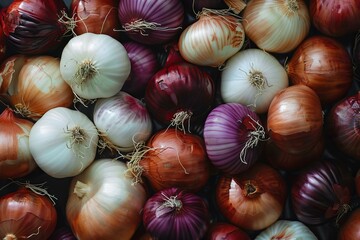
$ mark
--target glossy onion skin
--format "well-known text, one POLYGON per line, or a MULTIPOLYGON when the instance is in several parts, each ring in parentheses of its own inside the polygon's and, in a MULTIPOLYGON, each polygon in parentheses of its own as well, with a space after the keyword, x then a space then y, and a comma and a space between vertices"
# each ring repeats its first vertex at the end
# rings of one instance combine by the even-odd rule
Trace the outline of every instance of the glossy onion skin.
POLYGON ((52 202, 48 198, 47 196, 39 195, 26 188, 21 188, 15 192, 5 195, 0 198, 0 235, 2 238, 9 234, 14 234, 19 239, 25 239, 29 236, 32 235, 31 239, 38 240, 42 240, 47 239, 55 229, 57 222, 57 212, 52 202))
POLYGON ((340 101, 335 105, 331 109, 330 113, 326 117, 326 131, 329 136, 331 140, 340 151, 358 161, 360 161, 360 91, 358 93, 348 96, 340 101))
POLYGON ((163 124, 169 125, 175 114, 181 111, 187 111, 192 113, 191 120, 193 122, 202 120, 206 115, 212 106, 215 96, 215 85, 212 77, 198 66, 186 63, 180 63, 168 66, 161 69, 150 79, 147 85, 145 95, 145 103, 154 119, 163 124), (196 97, 196 101, 194 101, 194 97, 196 97))
POLYGON ((206 238, 204 239, 209 240, 251 240, 250 236, 243 230, 239 228, 232 224, 225 222, 216 222, 211 225, 210 226, 207 232, 206 238))
POLYGON ((289 153, 296 154, 303 152, 308 151, 314 147, 322 136, 323 128, 323 117, 321 105, 319 98, 312 89, 304 85, 294 85, 280 91, 273 99, 269 107, 267 119, 267 127, 271 140, 281 149, 289 153))
POLYGON ((170 188, 157 192, 147 200, 143 209, 143 223, 148 232, 159 240, 183 240, 187 239, 196 240, 200 240, 205 234, 209 224, 210 214, 209 216, 208 206, 204 199, 197 195, 196 194, 187 192, 178 188, 170 188), (164 206, 166 199, 175 197, 181 202, 181 206, 178 208, 174 207, 164 206))
POLYGON ((313 89, 319 97, 323 106, 326 106, 339 100, 346 95, 352 84, 353 75, 352 62, 351 58, 345 47, 335 39, 328 37, 317 35, 307 39, 298 47, 287 65, 287 70, 291 84, 301 84, 306 85, 313 89))
POLYGON ((349 215, 345 222, 341 225, 340 226, 338 237, 338 240, 356 240, 360 239, 360 230, 359 226, 360 216, 360 209, 358 208, 349 213, 349 215))
POLYGON ((313 164, 299 173, 296 178, 291 187, 291 199, 293 210, 298 220, 306 224, 314 225, 315 224, 321 224, 331 219, 334 219, 339 213, 341 207, 344 207, 344 204, 349 204, 353 191, 353 180, 351 177, 351 173, 341 166, 336 163, 329 160, 322 160, 313 164))
POLYGON ((261 163, 256 163, 253 167, 243 173, 232 176, 228 176, 224 175, 220 176, 216 185, 216 202, 220 211, 229 222, 245 230, 261 230, 266 228, 278 220, 283 211, 287 194, 286 185, 285 181, 278 171, 268 165, 261 163))
POLYGON ((34 55, 45 54, 57 49, 62 45, 64 35, 67 30, 65 25, 58 21, 61 16, 68 11, 64 1, 60 0, 14 0, 6 9, 2 11, 2 17, 3 21, 1 21, 6 38, 9 44, 17 53, 34 55))
POLYGON ((263 126, 258 115, 249 108, 244 105, 237 103, 227 103, 225 104, 221 104, 214 108, 209 114, 205 122, 203 135, 208 156, 213 165, 224 173, 229 174, 237 174, 246 171, 257 162, 263 148, 265 142, 265 138, 260 140, 258 143, 251 148, 247 148, 245 156, 243 160, 240 158, 241 150, 245 148, 246 144, 250 139, 250 134, 258 130, 252 126, 263 126))

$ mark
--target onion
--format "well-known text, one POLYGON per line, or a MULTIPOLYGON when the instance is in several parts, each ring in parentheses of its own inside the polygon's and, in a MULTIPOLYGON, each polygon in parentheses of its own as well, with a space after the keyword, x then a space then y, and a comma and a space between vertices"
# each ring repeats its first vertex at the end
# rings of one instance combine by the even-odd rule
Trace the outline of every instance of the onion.
POLYGON ((123 44, 126 50, 130 60, 131 64, 131 70, 129 78, 125 82, 122 88, 122 90, 138 98, 143 98, 145 94, 146 85, 150 79, 159 69, 159 65, 155 51, 146 45, 138 43, 134 41, 128 41, 123 44))
POLYGON ((243 26, 240 20, 229 13, 224 13, 216 10, 204 9, 199 15, 198 20, 186 28, 181 34, 179 38, 179 50, 182 57, 187 61, 196 65, 214 67, 218 67, 224 64, 224 62, 240 50, 244 44, 245 38, 245 34, 243 26))
POLYGON ((145 177, 148 181, 153 190, 158 191, 173 187, 184 189, 190 192, 200 191, 206 184, 209 179, 210 173, 210 165, 207 156, 203 139, 197 135, 183 132, 173 128, 156 131, 149 140, 144 148, 137 149, 134 153, 128 165, 133 174, 141 181, 141 176, 145 177))
POLYGON ((131 39, 140 43, 151 45, 159 44, 163 44, 170 41, 176 37, 176 36, 181 30, 184 17, 184 8, 181 0, 159 0, 155 1, 149 0, 120 0, 118 8, 118 17, 127 36, 131 39))
POLYGON ((338 37, 348 34, 354 33, 360 29, 360 22, 359 18, 360 12, 360 2, 356 0, 337 1, 331 0, 326 1, 318 0, 312 0, 309 5, 310 13, 313 25, 321 32, 326 35, 338 37))
POLYGON ((69 189, 69 196, 66 205, 66 212, 67 220, 73 232, 77 239, 120 239, 129 240, 135 232, 141 221, 141 211, 146 201, 147 197, 144 187, 140 184, 133 184, 133 180, 126 175, 127 167, 123 162, 117 161, 110 159, 97 159, 83 172, 72 179, 69 189))
POLYGON ((315 224, 321 224, 339 217, 349 209, 350 199, 352 195, 353 179, 347 170, 337 163, 327 160, 324 160, 316 162, 307 168, 301 171, 297 176, 291 187, 291 199, 293 210, 298 220, 306 224, 314 225, 315 224))
POLYGON ((278 220, 273 224, 269 227, 261 232, 256 236, 255 240, 259 240, 280 239, 297 239, 312 240, 316 240, 318 239, 310 229, 305 225, 301 222, 293 220, 278 220))
POLYGON ((220 176, 216 184, 216 202, 220 211, 229 222, 243 229, 255 231, 265 229, 278 220, 284 208, 287 194, 286 184, 284 178, 273 168, 263 163, 257 163, 251 168, 243 173, 232 176, 219 175, 220 176))
POLYGON ((38 55, 47 54, 62 47, 65 38, 71 28, 66 18, 68 9, 62 0, 13 0, 2 12, 2 26, 6 39, 10 46, 16 53, 38 55))
POLYGON ((335 39, 323 36, 317 35, 308 38, 297 48, 287 65, 287 70, 289 78, 292 84, 300 84, 307 85, 315 91, 319 97, 322 105, 326 106, 334 103, 344 97, 351 87, 353 78, 352 59, 344 46, 335 39))
POLYGON ((177 188, 170 188, 157 192, 147 200, 143 210, 143 222, 146 229, 151 235, 160 240, 170 239, 175 240, 181 240, 185 239, 200 240, 204 236, 207 230, 209 222, 209 214, 207 202, 199 196, 193 193, 189 193, 177 188))
POLYGON ((243 12, 243 23, 246 36, 256 44, 261 49, 275 53, 287 53, 295 49, 307 36, 309 32, 311 23, 308 8, 304 0, 253 0, 248 2, 246 7, 243 12))
POLYGON ((68 226, 62 226, 64 227, 60 227, 54 231, 52 235, 50 236, 49 240, 76 240, 76 239, 71 230, 68 226))
POLYGON ((70 85, 73 91, 78 98, 88 99, 105 98, 113 96, 120 91, 124 83, 128 77, 131 71, 131 64, 125 48, 119 41, 105 34, 85 33, 74 37, 69 41, 63 49, 60 61, 60 72, 65 81, 70 85))
POLYGON ((15 54, 13 55, 8 57, 0 63, 0 94, 9 94, 11 95, 15 93, 17 86, 18 77, 21 69, 25 63, 27 61, 28 57, 22 54, 15 54))
POLYGON ((285 69, 274 56, 267 53, 259 49, 248 49, 238 52, 227 61, 221 74, 221 83, 220 88, 222 97, 224 102, 236 102, 250 107, 257 113, 266 113, 273 97, 282 89, 288 87, 288 77, 285 69))
MULTIPOLYGON (((0 62, 2 62, 7 56, 7 52, 8 52, 7 48, 6 37, 4 33, 2 25, 0 23, 0 62)), ((0 85, 1 87, 1 83, 0 85)))
POLYGON ((24 119, 19 118, 15 116, 11 109, 7 108, 1 113, 0 118, 0 179, 15 178, 21 177, 25 176, 34 171, 37 166, 31 154, 29 147, 29 134, 33 124, 31 121, 24 119))
POLYGON ((20 114, 24 117, 30 118, 36 121, 46 112, 51 109, 57 107, 69 107, 72 105, 74 97, 72 90, 62 77, 60 73, 60 59, 50 56, 42 56, 37 56, 30 58, 28 58, 21 68, 16 84, 14 87, 14 92, 10 94, 10 102, 14 107, 16 112, 20 114))
POLYGON ((119 38, 119 32, 114 30, 120 28, 120 23, 118 17, 118 0, 90 0, 92 1, 84 0, 72 0, 70 6, 70 10, 75 25, 73 30, 76 35, 82 35, 80 34, 91 32, 91 33, 104 34, 108 35, 114 38, 119 38))
POLYGON ((213 103, 215 95, 215 84, 211 76, 199 67, 198 66, 186 63, 179 63, 160 69, 148 82, 145 94, 145 102, 148 109, 153 118, 162 124, 173 125, 183 128, 182 124, 192 122, 199 122, 205 118, 213 103), (196 101, 191 97, 196 95, 196 101))
POLYGON ((359 226, 360 216, 360 209, 358 208, 356 209, 350 213, 350 215, 342 225, 340 226, 337 240, 356 240, 360 238, 360 232, 358 226, 359 226))
POLYGON ((294 154, 299 154, 311 150, 318 142, 322 136, 323 128, 323 117, 321 105, 319 98, 313 90, 305 85, 293 85, 282 90, 274 97, 269 107, 267 118, 267 127, 271 139, 277 147, 286 152, 294 154))
POLYGON ((112 97, 100 99, 97 100, 94 108, 93 121, 100 135, 100 146, 112 150, 128 152, 134 150, 136 143, 148 141, 152 133, 152 122, 148 112, 145 106, 141 101, 125 92, 120 91, 119 93, 112 97))
POLYGON ((329 136, 330 141, 344 154, 351 157, 357 161, 360 161, 360 91, 355 94, 349 95, 335 104, 331 109, 329 113, 326 117, 326 124, 325 124, 327 136, 329 136))
POLYGON ((0 235, 3 240, 22 239, 28 239, 40 240, 47 239, 51 235, 55 228, 57 223, 57 212, 53 204, 47 196, 38 194, 26 187, 22 187, 15 191, 7 194, 0 198, 0 235))
POLYGON ((211 224, 207 232, 206 239, 207 240, 251 240, 250 236, 244 231, 232 224, 225 222, 216 222, 212 224, 211 224))
POLYGON ((29 143, 30 151, 37 165, 47 174, 56 178, 72 177, 82 172, 95 158, 98 141, 98 132, 93 122, 84 114, 78 111, 61 107, 57 107, 46 112, 34 125, 31 129, 29 136, 29 143))
POLYGON ((226 103, 216 106, 209 114, 205 122, 203 135, 206 147, 206 151, 210 160, 214 166, 223 172, 229 174, 235 174, 246 171, 257 162, 264 145, 263 143, 266 139, 266 135, 265 130, 257 114, 244 105, 236 103, 226 103))

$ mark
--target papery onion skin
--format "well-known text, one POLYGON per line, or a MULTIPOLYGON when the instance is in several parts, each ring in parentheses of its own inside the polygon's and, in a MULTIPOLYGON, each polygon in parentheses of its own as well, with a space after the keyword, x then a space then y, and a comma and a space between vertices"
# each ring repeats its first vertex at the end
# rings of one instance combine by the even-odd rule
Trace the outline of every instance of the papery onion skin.
POLYGON ((68 30, 66 24, 58 20, 68 11, 63 0, 14 0, 2 12, 2 20, 1 22, 6 39, 10 47, 17 53, 29 55, 36 55, 47 54, 61 47, 64 42, 65 37, 64 37, 68 30))
POLYGON ((245 230, 261 230, 266 228, 278 220, 284 208, 287 194, 286 184, 284 179, 278 171, 266 164, 258 162, 251 168, 243 173, 231 176, 221 175, 216 184, 216 203, 220 211, 229 222, 245 230))
POLYGON ((250 236, 243 230, 239 228, 232 224, 224 222, 216 222, 212 224, 209 226, 206 236, 205 240, 251 240, 250 236))
POLYGON ((118 0, 72 0, 70 6, 70 12, 71 12, 76 25, 73 30, 76 35, 89 32, 94 33, 102 34, 106 34, 114 38, 118 39, 120 34, 117 30, 116 32, 115 29, 119 29, 120 23, 118 17, 118 0))
POLYGON ((141 222, 141 211, 148 197, 144 186, 140 184, 133 184, 133 180, 126 174, 127 168, 125 163, 111 159, 97 159, 82 173, 73 178, 69 187, 69 197, 66 204, 66 216, 72 230, 77 239, 85 239, 89 240, 104 239, 115 239, 130 240, 141 222))
POLYGON ((226 104, 221 104, 211 110, 206 119, 205 122, 203 135, 207 154, 212 164, 222 172, 228 174, 237 174, 245 171, 252 167, 258 160, 264 145, 266 138, 264 128, 258 115, 249 108, 239 103, 224 103, 226 104), (251 147, 246 145, 252 143, 251 147))
POLYGON ((57 211, 52 202, 46 197, 48 196, 39 195, 26 188, 21 188, 16 191, 5 195, 0 198, 0 236, 4 239, 21 239, 30 238, 36 240, 40 240, 47 239, 55 229, 57 222, 57 211))
POLYGON ((155 1, 147 0, 120 0, 118 8, 118 16, 121 24, 127 36, 131 39, 140 43, 149 45, 162 44, 173 40, 182 29, 182 25, 184 17, 184 7, 181 0, 159 0, 155 1), (140 21, 140 28, 136 23, 140 21), (145 25, 149 25, 146 28, 145 25))
POLYGON ((316 240, 318 239, 315 235, 306 225, 299 221, 293 220, 278 220, 273 224, 266 229, 259 233, 255 238, 255 240, 259 240, 280 239, 295 239, 312 240, 316 240))
POLYGON ((335 218, 344 211, 346 206, 350 203, 350 199, 353 193, 353 179, 349 171, 342 166, 330 160, 325 159, 321 161, 316 162, 307 168, 301 171, 297 176, 291 187, 291 197, 292 207, 297 219, 305 224, 315 225, 316 224, 321 224, 335 218))
POLYGON ((248 2, 246 7, 243 12, 243 23, 246 35, 248 37, 261 49, 269 52, 278 53, 288 53, 295 49, 307 36, 310 30, 311 21, 307 5, 304 0, 283 0, 279 1, 275 0, 253 0, 248 2))
POLYGON ((358 208, 349 213, 349 215, 343 224, 340 225, 339 229, 338 238, 336 239, 341 240, 355 240, 360 239, 359 220, 360 222, 360 209, 358 208))
POLYGON ((34 123, 28 120, 19 118, 15 115, 11 109, 7 108, 1 113, 0 118, 0 179, 17 178, 25 176, 29 174, 35 170, 37 166, 31 154, 29 147, 29 134, 31 129, 34 123))
POLYGON ((314 147, 322 136, 323 132, 323 116, 321 104, 318 96, 310 87, 303 85, 293 85, 281 90, 273 99, 269 107, 267 118, 267 127, 271 140, 281 149, 286 152, 294 154, 298 154, 302 152, 308 151, 314 147))
POLYGON ((328 37, 319 35, 315 35, 302 42, 290 59, 287 65, 287 70, 290 81, 293 84, 301 84, 306 85, 313 89, 318 95, 323 106, 327 106, 339 100, 347 94, 353 82, 353 67, 351 57, 343 45, 335 39, 328 37))
POLYGON ((331 0, 327 1, 319 0, 311 0, 309 7, 311 17, 313 25, 321 32, 329 36, 338 37, 353 33, 354 33, 360 29, 360 22, 359 18, 360 12, 360 2, 356 0, 349 0, 337 1, 331 0))
POLYGON ((185 63, 179 63, 161 69, 148 81, 144 100, 149 111, 153 118, 161 123, 161 124, 170 125, 176 114, 180 112, 183 112, 191 115, 190 121, 195 122, 203 120, 213 104, 215 96, 215 84, 210 74, 209 74, 196 65, 185 63), (196 96, 196 101, 194 101, 193 96, 196 96))
POLYGON ((148 232, 157 239, 162 240, 172 239, 175 240, 183 240, 187 239, 200 240, 206 233, 209 223, 210 215, 207 202, 202 198, 196 194, 187 192, 178 188, 169 188, 157 192, 148 199, 143 209, 143 223, 148 232))
POLYGON ((236 17, 229 15, 219 15, 210 13, 205 10, 200 15, 199 19, 186 28, 181 34, 178 41, 180 54, 188 62, 201 66, 218 67, 224 64, 227 59, 228 59, 240 50, 244 44, 245 40, 245 32, 241 21, 236 17))
POLYGON ((15 93, 17 86, 18 77, 21 69, 23 65, 24 65, 28 58, 26 55, 20 54, 16 54, 6 58, 6 59, 1 62, 0 69, 0 94, 9 94, 11 95, 15 93))
POLYGON ((167 188, 176 187, 192 192, 196 192, 202 189, 206 184, 210 176, 210 163, 207 156, 203 139, 199 136, 189 133, 185 133, 173 128, 159 130, 154 133, 147 143, 146 146, 151 150, 147 152, 143 159, 140 161, 140 165, 143 169, 143 175, 148 181, 150 185, 156 192, 167 188))
POLYGON ((360 91, 355 94, 349 95, 338 102, 333 106, 330 111, 326 117, 326 122, 325 126, 327 130, 326 132, 329 137, 331 142, 344 154, 356 160, 356 161, 360 161, 360 91))

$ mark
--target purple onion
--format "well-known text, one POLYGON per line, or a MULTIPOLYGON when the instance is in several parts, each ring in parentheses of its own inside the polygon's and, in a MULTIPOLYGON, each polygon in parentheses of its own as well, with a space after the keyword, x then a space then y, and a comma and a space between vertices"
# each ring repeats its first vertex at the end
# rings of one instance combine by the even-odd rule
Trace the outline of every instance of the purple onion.
POLYGON ((49 240, 77 240, 73 233, 69 227, 64 226, 55 230, 51 236, 50 236, 49 240))
POLYGON ((120 22, 127 36, 131 39, 140 43, 152 45, 165 43, 175 38, 177 34, 181 32, 184 16, 184 7, 181 0, 123 0, 119 1, 118 14, 120 22))
POLYGON ((148 81, 156 72, 159 68, 159 66, 156 53, 149 47, 143 44, 138 43, 133 41, 123 43, 128 55, 131 63, 131 72, 129 77, 122 88, 122 90, 138 98, 142 98, 144 96, 146 87, 148 81))
POLYGON ((194 240, 201 239, 204 237, 209 225, 210 216, 207 202, 199 196, 193 193, 187 192, 178 188, 170 188, 157 192, 147 200, 143 209, 143 222, 146 229, 154 238, 161 240, 180 240, 189 239, 194 240))
POLYGON ((235 174, 240 173, 250 168, 258 159, 264 146, 264 142, 266 139, 265 130, 258 115, 247 106, 237 103, 227 103, 219 105, 210 112, 206 119, 203 132, 206 149, 209 158, 213 165, 225 173, 230 174, 235 174))
POLYGON ((322 160, 313 164, 306 169, 299 173, 291 188, 291 199, 293 210, 297 218, 302 222, 306 224, 322 224, 329 220, 340 216, 348 211, 349 204, 353 193, 353 179, 350 172, 337 163, 329 160, 322 160))

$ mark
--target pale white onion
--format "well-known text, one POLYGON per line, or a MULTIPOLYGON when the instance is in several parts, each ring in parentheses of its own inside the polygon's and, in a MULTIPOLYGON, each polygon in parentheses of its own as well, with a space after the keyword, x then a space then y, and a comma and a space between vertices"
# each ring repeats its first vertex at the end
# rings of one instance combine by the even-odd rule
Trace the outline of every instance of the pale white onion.
POLYGON ((83 172, 72 179, 69 191, 69 195, 66 206, 66 213, 67 219, 74 234, 79 240, 84 239, 89 240, 93 239, 124 240, 130 239, 141 222, 141 211, 146 202, 147 196, 145 189, 141 184, 134 184, 132 178, 128 177, 126 164, 122 162, 111 159, 97 159, 83 172))
POLYGON ((121 90, 122 87, 129 75, 131 70, 131 64, 126 50, 122 44, 117 40, 105 34, 85 33, 71 38, 62 51, 60 63, 60 71, 64 79, 71 87, 74 93, 79 97, 85 99, 91 99, 111 97, 121 90))
POLYGON ((311 230, 305 225, 301 222, 297 221, 283 220, 278 220, 273 224, 269 227, 261 232, 256 236, 255 240, 259 240, 280 239, 284 239, 309 240, 317 240, 317 238, 311 230))
POLYGON ((138 99, 125 92, 121 91, 113 97, 98 99, 94 108, 93 120, 100 134, 100 142, 110 149, 115 150, 128 152, 134 150, 136 143, 145 142, 150 136, 152 132, 152 121, 148 111, 144 104, 138 99))
POLYGON ((67 108, 61 107, 51 109, 47 112, 35 123, 30 132, 29 137, 29 145, 30 151, 36 163, 44 172, 53 177, 58 178, 71 177, 80 173, 95 159, 98 141, 98 133, 94 124, 86 115, 81 112, 67 108))
POLYGON ((181 56, 186 60, 191 63, 203 66, 217 67, 222 65, 226 60, 241 49, 245 40, 245 34, 243 26, 239 19, 231 15, 218 13, 217 14, 205 9, 200 14, 198 20, 186 28, 180 35, 178 45, 181 56))
POLYGON ((221 82, 220 86, 221 96, 224 102, 229 103, 231 102, 243 104, 249 107, 259 114, 267 112, 272 99, 280 90, 286 88, 289 84, 288 77, 285 69, 274 56, 259 49, 255 48, 240 51, 230 58, 226 63, 221 75, 221 82))
POLYGON ((305 0, 252 0, 248 2, 246 7, 243 12, 243 25, 245 30, 246 36, 250 38, 258 47, 267 51, 277 53, 286 53, 295 49, 305 38, 309 33, 311 22, 308 8, 304 1, 305 0))

